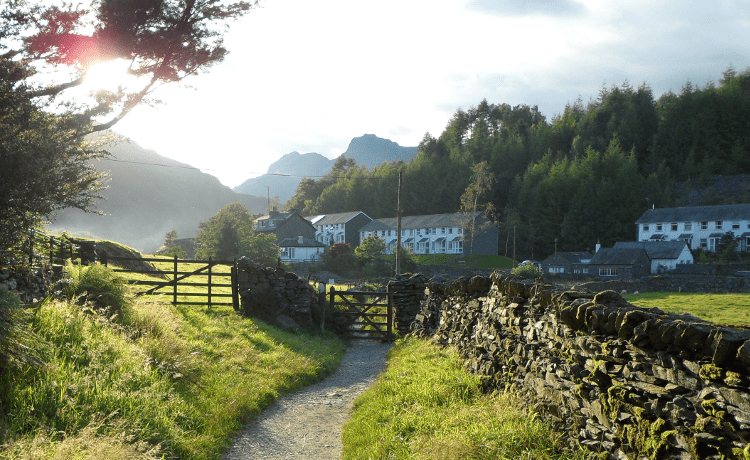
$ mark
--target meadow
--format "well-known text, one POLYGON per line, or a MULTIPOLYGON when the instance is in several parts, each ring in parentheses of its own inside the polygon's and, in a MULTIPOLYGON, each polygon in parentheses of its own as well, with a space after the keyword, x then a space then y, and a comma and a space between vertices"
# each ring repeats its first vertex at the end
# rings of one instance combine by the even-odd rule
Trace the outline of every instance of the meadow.
MULTIPOLYGON (((0 374, 0 458, 7 459, 149 459, 153 458, 218 459, 245 422, 256 415, 280 395, 308 385, 333 371, 346 350, 346 344, 335 336, 291 333, 236 314, 231 307, 175 306, 152 298, 134 297, 123 280, 129 274, 117 275, 99 265, 87 267, 68 266, 71 283, 62 299, 50 299, 21 311, 27 332, 20 338, 42 363, 14 362, 0 374)), ((4 307, 20 309, 11 298, 3 297, 4 307)))
POLYGON ((731 293, 715 294, 676 292, 648 292, 635 295, 631 293, 623 295, 629 302, 637 306, 648 308, 655 307, 667 312, 680 314, 687 313, 716 324, 743 327, 750 327, 750 294, 741 294, 731 293))

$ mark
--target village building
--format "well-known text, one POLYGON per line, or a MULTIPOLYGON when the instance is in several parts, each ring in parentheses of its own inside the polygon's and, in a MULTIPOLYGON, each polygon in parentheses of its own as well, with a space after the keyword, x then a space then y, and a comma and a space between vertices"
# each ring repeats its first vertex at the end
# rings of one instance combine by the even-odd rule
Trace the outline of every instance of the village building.
POLYGON ((674 241, 653 241, 631 242, 616 242, 613 249, 644 249, 651 260, 650 274, 656 274, 675 269, 682 264, 690 264, 694 263, 694 258, 686 242, 682 240, 674 241))
MULTIPOLYGON (((479 212, 467 214, 445 214, 401 217, 401 246, 416 254, 451 254, 498 255, 498 226, 479 212), (472 225, 478 230, 472 245, 471 232, 472 225)), ((373 236, 383 239, 386 246, 386 253, 393 253, 397 244, 397 227, 398 223, 396 218, 374 219, 360 229, 360 241, 368 237, 373 236)))
POLYGON ((586 251, 582 252, 558 252, 547 258, 541 262, 543 272, 553 274, 575 274, 579 275, 588 274, 588 264, 592 258, 592 254, 586 251))
POLYGON ((360 245, 360 229, 373 220, 363 212, 357 211, 356 212, 338 213, 314 216, 307 218, 316 229, 315 238, 318 242, 322 243, 327 246, 337 243, 347 243, 354 247, 360 245))
POLYGON ((280 250, 280 258, 282 262, 292 263, 303 262, 316 262, 325 251, 326 245, 314 239, 299 236, 296 238, 286 238, 278 243, 280 250))
POLYGON ((738 243, 737 251, 746 251, 750 249, 750 204, 736 204, 732 205, 701 206, 670 208, 653 208, 646 211, 636 222, 637 227, 636 240, 640 242, 649 241, 671 241, 678 240, 685 241, 691 250, 701 249, 706 251, 715 252, 722 237, 729 233, 738 243))
POLYGON ((651 262, 645 250, 640 248, 630 249, 600 248, 593 256, 589 264, 589 274, 598 276, 604 279, 624 279, 628 280, 641 278, 649 275, 651 268, 651 262))

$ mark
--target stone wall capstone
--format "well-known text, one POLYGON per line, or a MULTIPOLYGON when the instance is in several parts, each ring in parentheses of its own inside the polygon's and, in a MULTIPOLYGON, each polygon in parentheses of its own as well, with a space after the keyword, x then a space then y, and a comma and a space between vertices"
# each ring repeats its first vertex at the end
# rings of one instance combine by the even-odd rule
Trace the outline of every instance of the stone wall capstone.
POLYGON ((498 272, 489 277, 479 277, 430 287, 412 326, 413 335, 433 338, 438 343, 458 347, 468 369, 485 377, 487 387, 503 389, 510 386, 530 402, 530 408, 552 422, 560 432, 565 433, 571 445, 580 444, 611 459, 748 459, 750 453, 750 331, 717 326, 689 315, 669 314, 657 309, 640 308, 628 303, 616 292, 567 291, 498 272))

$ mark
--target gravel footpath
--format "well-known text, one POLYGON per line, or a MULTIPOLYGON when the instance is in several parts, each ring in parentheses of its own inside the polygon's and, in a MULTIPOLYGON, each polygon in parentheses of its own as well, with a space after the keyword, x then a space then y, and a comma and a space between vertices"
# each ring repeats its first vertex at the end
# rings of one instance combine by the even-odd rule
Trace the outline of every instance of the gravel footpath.
POLYGON ((386 355, 391 345, 373 340, 355 340, 347 351, 335 373, 320 382, 280 398, 267 408, 235 438, 229 450, 222 456, 222 460, 277 459, 306 459, 317 460, 340 459, 342 452, 341 434, 343 424, 349 419, 354 399, 371 386, 386 364, 386 355))

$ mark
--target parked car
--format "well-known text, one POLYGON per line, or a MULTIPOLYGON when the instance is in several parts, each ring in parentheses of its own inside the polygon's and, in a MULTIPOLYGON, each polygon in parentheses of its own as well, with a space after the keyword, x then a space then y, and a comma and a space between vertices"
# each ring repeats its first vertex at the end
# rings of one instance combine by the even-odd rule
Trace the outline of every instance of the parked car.
POLYGON ((520 266, 528 264, 536 265, 541 271, 542 267, 542 266, 540 262, 535 260, 524 260, 518 265, 520 266))

